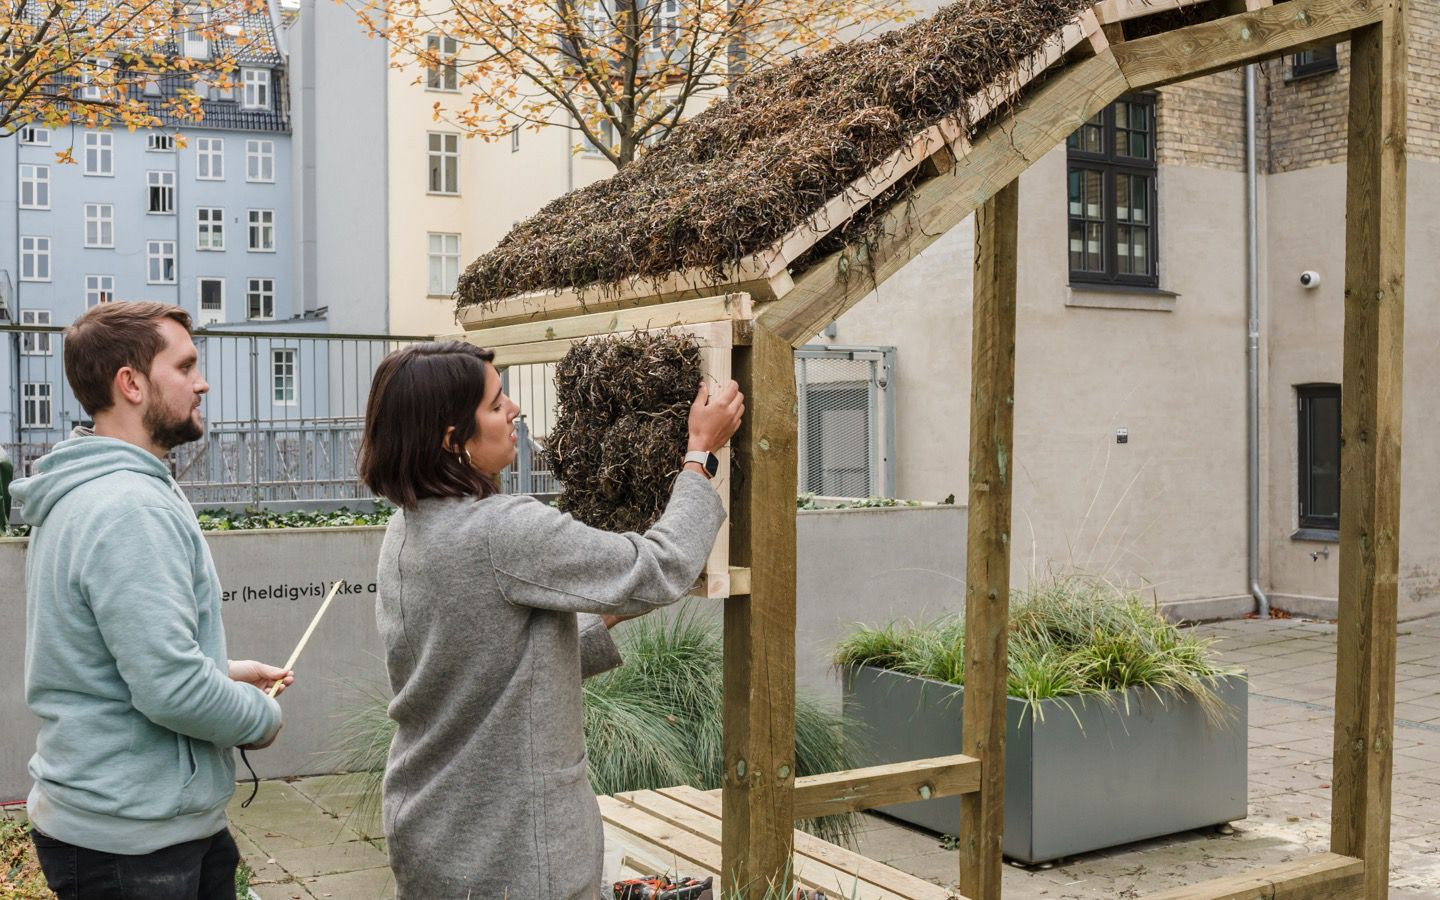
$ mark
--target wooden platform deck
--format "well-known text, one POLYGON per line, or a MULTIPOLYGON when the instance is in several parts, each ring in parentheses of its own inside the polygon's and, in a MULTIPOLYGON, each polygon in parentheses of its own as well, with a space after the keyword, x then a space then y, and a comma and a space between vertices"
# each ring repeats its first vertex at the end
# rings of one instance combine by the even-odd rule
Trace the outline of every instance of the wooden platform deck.
MULTIPOLYGON (((621 848, 623 877, 663 874, 718 878, 721 868, 721 798, 719 792, 703 792, 688 786, 599 797, 608 848, 621 848)), ((793 872, 798 886, 824 892, 828 897, 861 900, 965 900, 946 889, 800 831, 795 831, 793 872)))

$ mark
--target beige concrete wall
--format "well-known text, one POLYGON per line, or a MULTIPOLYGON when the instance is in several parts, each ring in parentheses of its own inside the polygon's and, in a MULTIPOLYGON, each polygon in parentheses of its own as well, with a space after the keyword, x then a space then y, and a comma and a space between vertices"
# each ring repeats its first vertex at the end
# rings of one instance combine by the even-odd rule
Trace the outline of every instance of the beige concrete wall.
MULTIPOLYGON (((1342 381, 1345 168, 1334 164, 1267 177, 1268 217, 1265 242, 1269 263, 1265 289, 1268 311, 1268 437, 1266 554, 1269 585, 1279 604, 1307 608, 1315 605, 1311 598, 1335 598, 1338 586, 1338 549, 1333 543, 1293 540, 1298 521, 1295 385, 1342 381), (1321 272, 1322 286, 1310 292, 1298 286, 1299 273, 1308 268, 1321 272)), ((1415 159, 1410 162, 1407 250, 1406 346, 1402 470, 1400 597, 1402 619, 1440 612, 1440 511, 1434 499, 1440 495, 1440 424, 1432 410, 1434 398, 1440 395, 1440 370, 1432 352, 1440 336, 1440 310, 1433 301, 1440 292, 1440 271, 1434 250, 1440 246, 1440 219, 1432 211, 1440 207, 1440 164, 1415 159)))
MULTIPOLYGON (((1158 301, 1170 311, 1075 305, 1156 303, 1156 297, 1072 290, 1067 286, 1064 150, 1050 153, 1022 177, 1020 288, 1017 352, 1014 551, 1016 584, 1051 569, 1075 569, 1151 586, 1162 603, 1245 594, 1245 327, 1242 175, 1210 169, 1166 167, 1160 180, 1160 223, 1166 246, 1189 248, 1162 258, 1162 287, 1179 295, 1158 301), (1118 427, 1129 430, 1128 444, 1114 442, 1118 427)), ((970 339, 971 227, 968 222, 945 236, 837 323, 836 343, 897 345, 896 379, 899 494, 928 500, 966 492, 970 339)))

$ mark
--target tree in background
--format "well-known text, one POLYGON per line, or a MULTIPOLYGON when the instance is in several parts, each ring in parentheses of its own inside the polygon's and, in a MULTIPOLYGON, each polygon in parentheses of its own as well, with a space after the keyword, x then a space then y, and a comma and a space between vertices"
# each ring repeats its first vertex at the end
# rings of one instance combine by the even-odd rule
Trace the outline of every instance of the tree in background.
POLYGON ((489 141, 524 127, 562 126, 618 168, 631 161, 644 146, 663 140, 671 129, 722 90, 738 72, 767 67, 794 55, 826 49, 846 30, 855 34, 902 19, 910 13, 903 0, 348 0, 369 32, 391 43, 392 64, 402 69, 418 62, 425 70, 416 82, 466 95, 453 109, 437 101, 435 117, 489 141))
MULTIPOLYGON (((254 15, 268 15, 266 0, 225 0, 203 3, 168 0, 12 0, 0 7, 0 135, 10 135, 29 123, 53 128, 72 123, 92 128, 161 126, 163 114, 187 121, 203 117, 200 95, 192 88, 197 78, 221 88, 234 87, 228 78, 247 49, 256 40, 254 15), (161 81, 171 82, 170 90, 161 89, 161 81)), ((70 162, 68 149, 58 155, 70 162)))

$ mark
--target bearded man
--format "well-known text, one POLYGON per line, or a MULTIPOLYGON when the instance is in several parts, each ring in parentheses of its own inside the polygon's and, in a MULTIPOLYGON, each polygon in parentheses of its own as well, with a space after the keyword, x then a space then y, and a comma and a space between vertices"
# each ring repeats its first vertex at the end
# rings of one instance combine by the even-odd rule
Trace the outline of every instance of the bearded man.
POLYGON ((27 809, 42 870, 58 898, 233 899, 238 850, 227 828, 226 806, 236 787, 232 747, 260 749, 273 741, 281 726, 280 706, 265 693, 276 681, 293 682, 290 672, 256 662, 227 660, 221 613, 221 587, 193 510, 171 476, 165 459, 171 448, 204 436, 201 399, 207 390, 185 310, 164 304, 119 302, 96 306, 75 320, 64 336, 65 371, 72 391, 95 425, 56 445, 12 491, 19 513, 33 528, 27 558, 26 701, 42 723, 28 770, 34 781, 27 809))

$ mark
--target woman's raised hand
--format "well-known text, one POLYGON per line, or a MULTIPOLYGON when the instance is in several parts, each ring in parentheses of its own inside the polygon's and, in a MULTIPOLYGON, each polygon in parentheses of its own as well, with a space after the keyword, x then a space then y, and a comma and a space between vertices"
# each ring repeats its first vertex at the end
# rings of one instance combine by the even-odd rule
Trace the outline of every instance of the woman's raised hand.
POLYGON ((713 393, 703 378, 688 417, 688 450, 716 452, 728 441, 738 428, 744 411, 744 397, 734 379, 718 386, 713 393))

